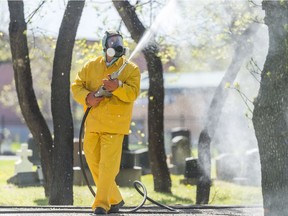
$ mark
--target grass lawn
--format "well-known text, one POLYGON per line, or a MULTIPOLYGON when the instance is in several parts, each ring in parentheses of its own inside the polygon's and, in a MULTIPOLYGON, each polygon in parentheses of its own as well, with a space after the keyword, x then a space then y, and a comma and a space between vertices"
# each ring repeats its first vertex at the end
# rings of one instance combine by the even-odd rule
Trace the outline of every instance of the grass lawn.
MULTIPOLYGON (((0 160, 0 206, 4 206, 11 205, 16 206, 23 205, 28 206, 43 205, 47 205, 49 201, 45 198, 43 187, 18 187, 12 184, 7 184, 7 179, 14 175, 14 160, 0 160)), ((211 188, 210 203, 212 205, 241 205, 262 204, 261 188, 259 187, 243 186, 231 183, 215 180, 211 188)), ((195 204, 196 194, 196 186, 186 185, 180 184, 180 180, 184 178, 182 175, 171 175, 172 179, 172 194, 157 193, 153 191, 153 180, 152 175, 146 175, 141 177, 141 181, 145 184, 148 192, 148 196, 161 203, 169 205, 184 204, 195 204)), ((87 186, 74 186, 74 206, 90 206, 93 198, 87 186)), ((123 196, 127 206, 134 206, 139 204, 142 198, 134 188, 121 188, 121 192, 123 196)), ((150 204, 148 201, 146 204, 150 204)))

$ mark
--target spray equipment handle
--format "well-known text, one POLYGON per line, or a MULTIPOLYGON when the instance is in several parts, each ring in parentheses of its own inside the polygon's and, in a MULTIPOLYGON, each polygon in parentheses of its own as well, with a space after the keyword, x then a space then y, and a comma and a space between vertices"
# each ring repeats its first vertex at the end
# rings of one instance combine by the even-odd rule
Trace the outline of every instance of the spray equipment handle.
MULTIPOLYGON (((102 85, 94 95, 96 97, 103 97, 103 96, 107 97, 111 97, 112 95, 112 93, 106 90, 104 86, 102 85)), ((128 63, 128 61, 126 61, 119 69, 119 70, 112 73, 109 77, 110 81, 111 80, 117 79, 122 72, 124 68, 125 68, 128 63)))
POLYGON ((128 63, 128 61, 126 61, 119 69, 119 70, 112 73, 109 77, 112 81, 113 80, 119 77, 119 76, 122 72, 128 63))

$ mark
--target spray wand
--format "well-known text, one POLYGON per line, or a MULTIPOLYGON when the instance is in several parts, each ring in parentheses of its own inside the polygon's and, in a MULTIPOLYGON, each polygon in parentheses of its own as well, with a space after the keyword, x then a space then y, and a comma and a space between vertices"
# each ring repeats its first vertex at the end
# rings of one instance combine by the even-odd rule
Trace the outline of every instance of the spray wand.
MULTIPOLYGON (((112 95, 112 93, 106 90, 103 84, 94 95, 96 97, 103 97, 101 96, 111 97, 112 95)), ((109 77, 110 81, 111 80, 117 79, 124 69, 128 63, 128 61, 124 61, 126 62, 120 67, 118 71, 113 72, 109 77)))

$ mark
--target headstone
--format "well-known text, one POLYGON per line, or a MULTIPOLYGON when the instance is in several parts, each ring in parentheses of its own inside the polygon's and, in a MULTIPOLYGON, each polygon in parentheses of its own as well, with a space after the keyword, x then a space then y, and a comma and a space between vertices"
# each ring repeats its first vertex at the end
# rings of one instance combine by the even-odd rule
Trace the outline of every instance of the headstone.
POLYGON ((135 153, 133 151, 127 150, 122 150, 121 162, 120 167, 121 169, 132 168, 135 166, 135 153))
MULTIPOLYGON (((87 185, 87 184, 82 172, 81 167, 77 166, 78 167, 73 167, 73 184, 76 185, 80 186, 87 185)), ((91 174, 91 173, 87 167, 85 170, 85 171, 88 181, 90 185, 95 185, 94 180, 93 182, 93 178, 91 174)))
POLYGON ((28 149, 28 144, 24 143, 22 144, 21 145, 21 149, 17 151, 17 155, 20 155, 20 159, 19 160, 15 162, 15 175, 8 179, 7 182, 10 183, 21 186, 34 186, 41 185, 43 182, 43 177, 42 172, 38 167, 37 171, 33 171, 33 165, 28 159, 29 156, 32 156, 32 150, 28 149))
POLYGON ((135 166, 141 167, 142 169, 142 175, 148 174, 151 173, 150 164, 148 148, 142 148, 134 151, 135 155, 135 166))
POLYGON ((261 171, 260 158, 258 149, 254 148, 256 149, 252 149, 245 152, 244 158, 245 170, 244 168, 245 176, 247 179, 247 184, 250 185, 260 186, 261 184, 261 171))
POLYGON ((142 172, 142 168, 137 166, 136 167, 136 162, 137 154, 133 151, 129 150, 129 137, 130 136, 126 135, 124 137, 122 149, 122 153, 120 166, 120 170, 117 176, 116 175, 116 180, 117 184, 121 187, 132 187, 135 180, 140 180, 141 178, 142 172))
POLYGON ((123 169, 130 169, 134 167, 134 166, 141 167, 142 169, 142 174, 146 174, 151 172, 150 169, 150 164, 148 152, 148 148, 141 148, 143 149, 131 150, 122 150, 122 154, 120 168, 123 169))
POLYGON ((196 158, 190 157, 185 159, 185 172, 184 176, 187 178, 196 178, 196 179, 198 178, 200 173, 198 172, 200 172, 199 168, 198 159, 196 158))
POLYGON ((133 186, 133 182, 137 180, 140 181, 141 179, 142 172, 142 168, 140 167, 134 166, 133 168, 129 168, 121 169, 119 173, 116 178, 116 183, 121 187, 131 187, 133 186))
POLYGON ((172 139, 172 162, 175 166, 175 174, 184 174, 185 168, 185 158, 189 157, 191 156, 191 152, 190 145, 188 138, 184 136, 177 136, 172 139))
POLYGON ((32 150, 28 149, 28 144, 24 143, 22 144, 21 145, 21 149, 17 151, 17 153, 16 154, 21 157, 20 158, 19 160, 15 162, 15 174, 25 172, 32 172, 33 170, 33 164, 28 160, 28 156, 32 156, 32 150))
POLYGON ((198 160, 197 158, 190 157, 185 159, 185 168, 184 179, 179 181, 181 182, 180 183, 184 184, 197 185, 200 173, 199 167, 198 160))
POLYGON ((17 185, 22 187, 27 186, 37 186, 41 185, 41 184, 38 178, 38 174, 35 172, 20 172, 22 173, 18 173, 6 181, 9 183, 17 185))
MULTIPOLYGON (((73 142, 74 146, 73 150, 73 184, 76 185, 82 186, 83 185, 87 185, 87 184, 83 175, 82 167, 81 165, 79 151, 79 139, 74 138, 73 142)), ((88 179, 90 185, 95 185, 91 174, 89 170, 88 165, 86 161, 85 155, 83 149, 82 152, 82 160, 86 175, 88 179)), ((83 146, 83 143, 82 144, 83 146)))
POLYGON ((233 181, 233 179, 237 178, 242 177, 242 165, 241 158, 237 157, 236 155, 232 154, 224 153, 226 154, 222 154, 216 158, 216 173, 217 179, 222 180, 229 181, 233 181))
MULTIPOLYGON (((81 167, 80 157, 79 152, 79 141, 78 139, 74 139, 73 144, 74 144, 73 153, 73 166, 76 167, 81 167)), ((85 168, 88 168, 88 165, 86 161, 85 155, 83 149, 82 151, 82 160, 85 168)), ((83 143, 82 144, 83 146, 83 143)))
POLYGON ((4 129, 0 131, 0 154, 7 155, 14 155, 13 151, 12 153, 11 142, 12 144, 11 134, 9 130, 5 128, 4 129))
POLYGON ((183 136, 187 138, 189 143, 190 148, 192 147, 191 144, 191 134, 189 130, 185 128, 181 127, 176 127, 172 129, 171 132, 171 139, 172 139, 177 136, 183 136))

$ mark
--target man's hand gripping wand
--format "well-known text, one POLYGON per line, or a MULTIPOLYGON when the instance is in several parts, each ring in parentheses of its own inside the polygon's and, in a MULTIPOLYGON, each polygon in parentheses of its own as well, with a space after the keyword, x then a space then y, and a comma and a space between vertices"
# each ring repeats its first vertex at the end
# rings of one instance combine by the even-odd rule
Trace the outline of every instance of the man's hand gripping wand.
MULTIPOLYGON (((112 95, 112 93, 106 90, 103 84, 94 95, 96 97, 103 97, 101 96, 111 97, 112 95)), ((110 81, 111 80, 117 79, 122 72, 124 68, 125 68, 128 63, 128 61, 126 61, 119 69, 119 70, 112 73, 109 77, 110 81)))

